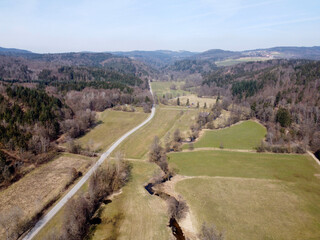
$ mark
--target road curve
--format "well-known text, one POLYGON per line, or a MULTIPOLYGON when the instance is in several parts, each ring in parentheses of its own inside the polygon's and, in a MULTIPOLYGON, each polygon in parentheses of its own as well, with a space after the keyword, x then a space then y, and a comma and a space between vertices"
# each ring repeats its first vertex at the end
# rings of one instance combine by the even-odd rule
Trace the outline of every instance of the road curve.
MULTIPOLYGON (((107 151, 103 153, 99 159, 72 189, 53 207, 44 217, 40 219, 30 231, 22 240, 29 240, 33 239, 36 235, 57 213, 68 201, 72 197, 75 195, 75 194, 83 185, 97 169, 111 153, 116 148, 129 136, 136 131, 145 125, 154 117, 155 113, 155 105, 153 105, 150 116, 143 122, 125 134, 116 141, 111 146, 107 151)), ((154 98, 153 92, 151 87, 150 80, 149 85, 152 96, 154 98)))

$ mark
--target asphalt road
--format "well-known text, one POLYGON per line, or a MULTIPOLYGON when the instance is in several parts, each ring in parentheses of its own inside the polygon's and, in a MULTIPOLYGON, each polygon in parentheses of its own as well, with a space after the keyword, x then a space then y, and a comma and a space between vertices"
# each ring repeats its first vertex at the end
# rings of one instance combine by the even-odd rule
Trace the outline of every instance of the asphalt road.
MULTIPOLYGON (((30 231, 22 240, 29 240, 33 239, 36 235, 58 212, 68 201, 71 197, 72 198, 75 194, 83 185, 97 169, 105 160, 111 153, 114 150, 129 136, 136 131, 145 125, 154 117, 155 113, 155 106, 153 105, 150 116, 143 122, 131 130, 126 133, 115 142, 111 146, 107 151, 103 153, 99 159, 85 175, 81 179, 55 206, 42 218, 40 219, 30 231)), ((149 81, 150 91, 153 97, 153 94, 150 82, 149 81)))

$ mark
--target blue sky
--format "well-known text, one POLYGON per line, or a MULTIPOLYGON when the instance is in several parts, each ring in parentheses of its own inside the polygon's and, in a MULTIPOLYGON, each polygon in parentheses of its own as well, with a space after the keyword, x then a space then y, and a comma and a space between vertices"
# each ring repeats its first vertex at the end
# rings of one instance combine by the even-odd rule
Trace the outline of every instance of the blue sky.
POLYGON ((199 51, 217 48, 229 50, 239 50, 261 48, 277 46, 320 46, 320 0, 186 0, 111 0, 17 0, 0 0, 0 46, 19 48, 43 53, 48 52, 86 51, 151 50, 161 49, 199 51))

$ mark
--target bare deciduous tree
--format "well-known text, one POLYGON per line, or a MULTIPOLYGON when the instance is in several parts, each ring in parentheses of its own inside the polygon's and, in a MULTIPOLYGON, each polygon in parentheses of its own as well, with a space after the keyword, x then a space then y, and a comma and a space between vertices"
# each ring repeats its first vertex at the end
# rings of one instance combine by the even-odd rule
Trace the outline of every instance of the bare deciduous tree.
POLYGON ((214 225, 210 226, 205 223, 202 226, 200 235, 199 236, 200 239, 203 240, 225 240, 224 235, 223 233, 218 231, 214 225))

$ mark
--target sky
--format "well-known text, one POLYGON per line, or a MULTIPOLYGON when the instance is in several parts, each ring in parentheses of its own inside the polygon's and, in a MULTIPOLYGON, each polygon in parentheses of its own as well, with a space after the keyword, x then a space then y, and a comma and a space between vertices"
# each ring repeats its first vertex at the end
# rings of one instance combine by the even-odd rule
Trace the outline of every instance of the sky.
POLYGON ((40 53, 91 51, 99 52, 106 51, 157 50, 184 50, 200 52, 211 49, 242 50, 273 47, 278 46, 320 46, 320 0, 156 0, 30 0, 0 0, 0 47, 7 47, 24 49, 40 53))

